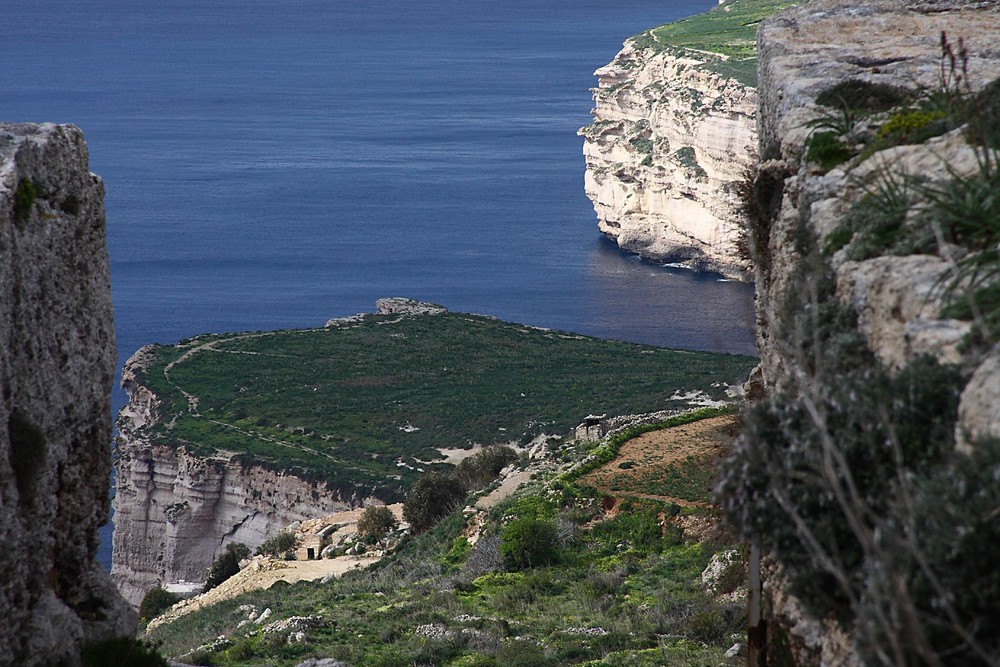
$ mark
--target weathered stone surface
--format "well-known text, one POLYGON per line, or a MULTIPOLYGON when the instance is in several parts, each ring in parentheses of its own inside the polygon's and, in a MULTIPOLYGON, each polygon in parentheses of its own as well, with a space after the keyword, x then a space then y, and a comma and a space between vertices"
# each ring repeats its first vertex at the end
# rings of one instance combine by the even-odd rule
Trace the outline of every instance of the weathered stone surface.
MULTIPOLYGON (((995 47, 1000 21, 1000 5, 993 2, 947 0, 908 2, 901 0, 812 0, 764 22, 758 33, 760 107, 758 121, 761 159, 781 186, 781 207, 770 228, 768 260, 757 267, 758 340, 763 383, 769 393, 804 380, 786 303, 809 302, 808 295, 823 279, 818 268, 806 262, 799 241, 810 236, 823 245, 847 212, 886 173, 947 177, 948 173, 971 174, 977 169, 975 156, 959 130, 918 145, 885 149, 860 162, 853 160, 824 174, 802 159, 811 122, 827 113, 815 103, 818 94, 850 78, 911 89, 940 87, 942 30, 956 46, 960 36, 969 50, 968 81, 974 90, 1000 76, 1000 52, 995 47)), ((1000 434, 1000 358, 996 350, 984 358, 960 345, 971 324, 942 317, 944 286, 950 283, 954 262, 947 249, 936 255, 884 256, 850 262, 844 250, 827 258, 839 302, 853 306, 861 333, 876 358, 892 372, 925 355, 974 371, 961 397, 958 432, 965 446, 979 436, 1000 434)), ((831 622, 810 617, 776 577, 767 585, 774 618, 790 632, 801 664, 852 665, 858 661, 849 637, 831 622)))
POLYGON ((756 159, 755 90, 704 68, 698 54, 640 49, 628 41, 612 63, 595 71, 600 83, 594 90, 594 122, 581 130, 586 160, 585 189, 597 212, 600 230, 626 250, 654 260, 683 263, 697 269, 716 271, 738 279, 749 279, 749 268, 739 257, 736 246, 741 224, 734 185, 756 159))
POLYGON ((959 409, 958 440, 959 446, 967 450, 979 438, 1000 438, 1000 346, 993 349, 976 369, 972 377, 962 393, 959 409))
POLYGON ((116 359, 101 179, 89 172, 87 147, 79 129, 66 125, 0 124, 0 347, 5 351, 0 360, 0 471, 0 614, 5 632, 0 633, 0 664, 76 664, 82 643, 134 632, 135 619, 96 560, 97 528, 107 521, 111 431, 110 392, 116 359))
POLYGON ((903 257, 880 257, 862 262, 844 263, 838 273, 838 290, 844 299, 849 300, 858 314, 860 330, 864 333, 868 346, 884 366, 897 371, 918 356, 932 356, 944 363, 956 364, 961 362, 960 344, 971 327, 971 323, 941 318, 938 298, 941 288, 941 276, 947 272, 947 261, 935 256, 915 255, 903 257))
POLYGON ((771 617, 780 619, 782 627, 795 639, 788 646, 796 665, 818 665, 833 667, 860 667, 861 663, 857 655, 853 639, 833 622, 814 619, 804 610, 800 601, 787 592, 787 585, 778 567, 772 563, 766 563, 763 569, 764 592, 767 598, 771 617))
POLYGON ((423 302, 405 297, 389 297, 376 300, 376 313, 382 315, 400 314, 407 315, 430 315, 448 313, 447 308, 439 305, 427 302, 423 302))

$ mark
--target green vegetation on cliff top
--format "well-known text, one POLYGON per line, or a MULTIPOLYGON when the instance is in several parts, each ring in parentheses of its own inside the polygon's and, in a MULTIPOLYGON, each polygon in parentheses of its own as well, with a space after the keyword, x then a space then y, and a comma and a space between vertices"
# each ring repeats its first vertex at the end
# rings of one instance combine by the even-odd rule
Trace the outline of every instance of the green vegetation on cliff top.
POLYGON ((235 452, 244 460, 325 482, 349 495, 374 493, 388 500, 398 500, 419 472, 445 463, 439 448, 466 448, 475 443, 527 442, 539 434, 565 435, 589 413, 628 414, 689 407, 688 401, 671 397, 702 390, 715 399, 723 399, 726 386, 742 384, 755 360, 749 357, 671 350, 538 329, 479 316, 451 313, 431 316, 367 316, 363 321, 324 329, 202 336, 175 346, 156 347, 139 380, 161 398, 159 420, 142 434, 152 442, 185 447, 194 453, 235 452))
POLYGON ((756 86, 756 32, 761 21, 781 10, 800 3, 788 0, 729 0, 723 4, 703 13, 652 29, 634 38, 639 46, 662 49, 673 47, 704 53, 715 54, 721 57, 705 63, 706 67, 723 76, 734 78, 746 85, 756 86))

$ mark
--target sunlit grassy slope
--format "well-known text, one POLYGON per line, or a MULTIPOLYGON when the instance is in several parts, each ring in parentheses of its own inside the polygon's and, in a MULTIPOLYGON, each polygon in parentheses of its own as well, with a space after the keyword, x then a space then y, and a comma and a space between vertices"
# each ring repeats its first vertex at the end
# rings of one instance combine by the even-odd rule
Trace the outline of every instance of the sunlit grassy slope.
POLYGON ((722 56, 717 60, 713 59, 705 65, 725 76, 733 77, 748 85, 756 85, 756 30, 761 21, 783 9, 799 3, 788 0, 730 0, 706 12, 652 29, 636 38, 640 45, 657 48, 680 48, 722 56))

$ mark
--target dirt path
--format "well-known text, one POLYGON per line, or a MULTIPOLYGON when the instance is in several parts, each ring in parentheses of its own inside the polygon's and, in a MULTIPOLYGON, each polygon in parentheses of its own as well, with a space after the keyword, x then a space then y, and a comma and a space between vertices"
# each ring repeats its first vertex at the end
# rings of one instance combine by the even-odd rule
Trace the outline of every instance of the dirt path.
MULTIPOLYGON (((380 551, 354 556, 348 555, 324 559, 287 561, 261 556, 255 557, 235 575, 210 591, 177 603, 166 612, 149 623, 147 632, 158 626, 200 609, 237 596, 248 591, 268 588, 278 581, 292 583, 305 580, 316 580, 331 576, 340 576, 354 569, 366 567, 379 561, 383 555, 380 551)), ((300 525, 299 536, 313 534, 320 528, 330 525, 340 525, 336 534, 340 540, 357 532, 356 523, 365 510, 358 509, 335 513, 319 519, 307 520, 300 525)), ((402 503, 387 506, 398 519, 402 520, 402 503)))
POLYGON ((650 494, 641 492, 641 478, 648 475, 651 470, 660 469, 664 470, 689 458, 709 456, 720 458, 726 454, 730 448, 737 419, 737 415, 724 415, 640 435, 624 443, 615 459, 601 467, 581 477, 579 482, 613 496, 653 499, 689 507, 710 507, 708 503, 690 501, 665 495, 650 494), (620 487, 622 478, 634 480, 635 484, 630 488, 612 490, 612 480, 620 487))

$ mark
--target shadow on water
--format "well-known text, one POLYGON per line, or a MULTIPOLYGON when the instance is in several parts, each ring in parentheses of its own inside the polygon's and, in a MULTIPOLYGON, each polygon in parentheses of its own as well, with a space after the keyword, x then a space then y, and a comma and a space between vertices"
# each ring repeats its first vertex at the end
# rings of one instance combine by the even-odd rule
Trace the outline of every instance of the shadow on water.
POLYGON ((611 240, 600 239, 590 254, 584 300, 603 337, 629 339, 634 331, 643 330, 645 342, 675 348, 755 355, 753 293, 753 285, 726 280, 719 275, 665 266, 622 253, 611 240))

